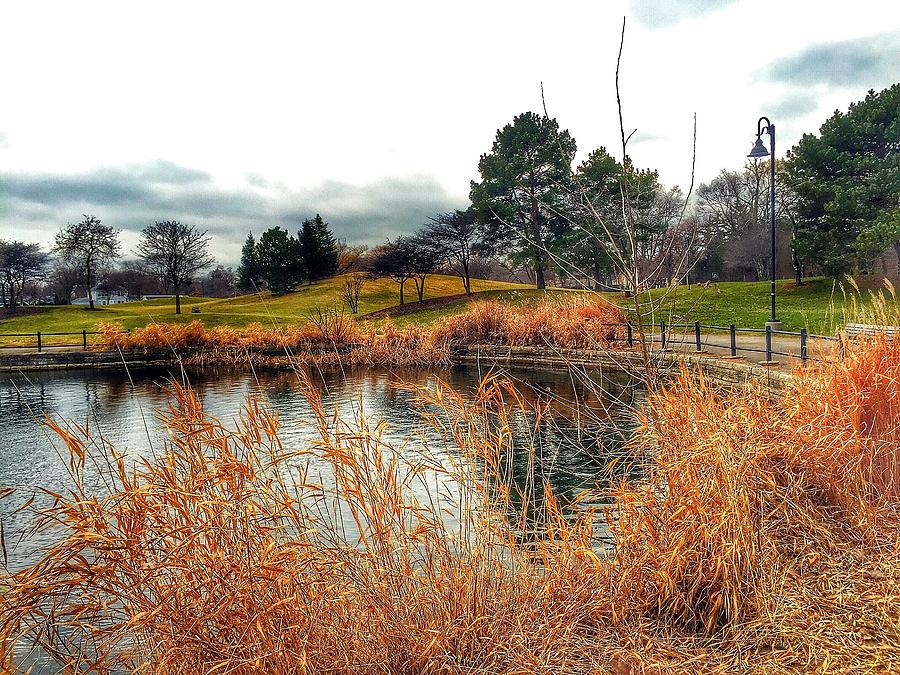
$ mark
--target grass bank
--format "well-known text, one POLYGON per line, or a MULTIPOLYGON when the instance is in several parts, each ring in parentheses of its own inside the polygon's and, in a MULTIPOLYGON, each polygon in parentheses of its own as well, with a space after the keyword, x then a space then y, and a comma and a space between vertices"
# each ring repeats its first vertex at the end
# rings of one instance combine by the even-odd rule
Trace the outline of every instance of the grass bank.
MULTIPOLYGON (((114 323, 125 329, 139 328, 154 323, 187 324, 196 320, 208 328, 218 327, 243 328, 255 323, 270 328, 304 324, 319 311, 343 307, 341 296, 342 279, 338 276, 283 296, 273 297, 267 293, 222 299, 184 298, 184 315, 175 316, 173 300, 161 300, 131 303, 100 308, 93 312, 74 307, 52 307, 24 315, 0 320, 0 333, 94 331, 100 323, 114 323), (200 314, 191 313, 191 307, 198 307, 200 314)), ((414 299, 403 306, 397 306, 397 285, 389 280, 369 281, 360 298, 360 320, 380 323, 388 317, 399 327, 408 325, 429 326, 447 317, 462 314, 477 300, 492 300, 513 306, 535 304, 549 297, 564 298, 584 294, 580 291, 553 289, 539 291, 526 285, 473 279, 474 296, 467 297, 460 294, 461 286, 458 277, 435 275, 428 280, 425 304, 420 304, 414 299)), ((707 285, 680 286, 673 289, 656 289, 642 298, 646 307, 648 297, 661 304, 655 314, 645 313, 645 321, 679 323, 700 321, 704 324, 761 328, 769 316, 769 282, 727 282, 707 285)), ((799 287, 789 280, 778 281, 778 315, 787 330, 807 329, 812 333, 833 334, 849 320, 873 304, 869 291, 841 285, 825 279, 811 279, 799 287)), ((621 294, 601 293, 604 299, 623 308, 632 307, 632 301, 621 294)), ((886 297, 892 311, 898 307, 894 298, 886 297)), ((0 336, 0 342, 11 343, 15 341, 0 336)), ((870 282, 878 289, 877 280, 870 282)))
MULTIPOLYGON (((727 326, 732 323, 739 327, 762 328, 770 316, 770 282, 723 282, 706 285, 682 285, 672 289, 657 289, 641 297, 645 302, 651 298, 660 305, 655 315, 645 314, 645 318, 657 323, 662 320, 670 324, 699 321, 704 324, 727 326)), ((791 280, 781 280, 776 283, 777 315, 786 330, 797 331, 804 328, 815 334, 834 334, 863 309, 872 305, 870 290, 861 290, 849 283, 839 284, 828 278, 807 279, 801 287, 791 280)), ((604 294, 609 301, 628 307, 629 299, 620 295, 604 294)), ((869 283, 873 292, 880 293, 886 288, 873 278, 869 283)), ((897 308, 896 301, 891 298, 892 311, 897 308)))
MULTIPOLYGON (((182 299, 183 315, 174 315, 174 300, 168 299, 134 302, 102 307, 90 311, 81 307, 67 306, 48 307, 23 315, 0 319, 0 333, 71 332, 94 331, 99 323, 115 323, 126 329, 142 327, 155 322, 187 324, 197 319, 207 327, 223 326, 239 328, 255 323, 270 327, 302 324, 319 309, 342 308, 342 277, 334 277, 282 296, 273 296, 267 292, 221 299, 186 297, 182 299), (193 308, 199 309, 199 314, 192 313, 193 308)), ((359 313, 364 314, 395 306, 398 302, 398 285, 389 280, 381 279, 366 283, 360 298, 359 313)), ((459 294, 463 288, 457 276, 433 275, 427 281, 425 298, 430 299, 459 294)), ((472 279, 472 287, 475 292, 529 291, 530 287, 519 284, 472 279)), ((415 302, 415 294, 409 283, 407 302, 415 302)))

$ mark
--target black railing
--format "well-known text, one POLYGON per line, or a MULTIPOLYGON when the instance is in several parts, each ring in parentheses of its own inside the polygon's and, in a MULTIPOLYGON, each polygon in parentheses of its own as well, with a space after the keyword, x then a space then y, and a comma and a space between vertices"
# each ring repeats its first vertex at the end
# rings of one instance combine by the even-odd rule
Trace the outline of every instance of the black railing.
MULTIPOLYGON (((671 350, 673 338, 682 337, 693 342, 695 353, 702 353, 708 348, 727 350, 729 358, 738 358, 738 352, 746 352, 766 355, 764 363, 772 363, 775 356, 798 358, 802 361, 819 360, 809 354, 809 339, 833 342, 839 342, 839 337, 811 334, 805 328, 798 331, 775 330, 768 326, 764 329, 746 328, 737 328, 734 323, 727 326, 703 324, 699 322, 679 324, 670 324, 663 321, 655 324, 645 324, 642 328, 652 344, 659 343, 662 350, 671 350), (797 350, 793 352, 782 351, 774 348, 773 338, 777 336, 790 338, 797 341, 797 350), (765 336, 763 349, 739 343, 738 334, 753 334, 765 336), (709 339, 712 334, 728 335, 728 344, 714 343, 709 339), (688 332, 673 334, 675 329, 683 329, 688 332)), ((638 340, 636 325, 629 323, 609 325, 626 328, 626 341, 629 347, 633 347, 638 340)))
POLYGON ((11 334, 7 333, 0 333, 0 349, 26 349, 35 347, 39 353, 50 348, 73 347, 80 347, 84 350, 88 350, 89 344, 88 336, 100 335, 99 332, 83 330, 79 332, 44 332, 11 334), (77 341, 58 342, 53 338, 77 336, 77 341), (12 339, 12 344, 7 344, 8 339, 12 339))

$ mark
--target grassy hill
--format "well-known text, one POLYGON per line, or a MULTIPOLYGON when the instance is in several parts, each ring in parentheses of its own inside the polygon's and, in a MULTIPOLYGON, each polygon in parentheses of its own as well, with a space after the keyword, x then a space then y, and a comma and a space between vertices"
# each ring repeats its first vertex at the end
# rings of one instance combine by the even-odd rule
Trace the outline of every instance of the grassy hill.
MULTIPOLYGON (((656 299, 665 298, 661 309, 654 318, 654 322, 683 323, 698 321, 707 324, 727 326, 732 323, 739 327, 763 328, 770 315, 770 282, 722 282, 705 287, 701 285, 681 286, 675 289, 656 289, 650 295, 656 299)), ((776 287, 777 315, 786 330, 808 329, 811 333, 832 334, 854 318, 858 307, 870 305, 871 295, 867 290, 858 291, 825 278, 809 279, 799 288, 792 279, 778 281, 776 287)), ((608 296, 611 301, 621 304, 630 301, 620 296, 608 296)), ((880 292, 879 280, 871 279, 871 286, 880 292)), ((896 311, 897 305, 892 298, 888 304, 896 311)))
MULTIPOLYGON (((100 307, 91 312, 83 307, 65 306, 37 308, 32 312, 0 320, 0 340, 9 343, 10 338, 3 338, 1 334, 93 331, 99 322, 116 322, 128 329, 154 322, 186 323, 198 319, 208 326, 222 325, 242 327, 254 322, 269 326, 305 322, 307 316, 319 308, 342 307, 341 290, 343 279, 337 276, 300 289, 284 296, 274 297, 267 293, 220 299, 186 297, 182 299, 182 315, 174 314, 174 300, 166 299, 136 302, 100 307), (191 313, 196 306, 201 313, 191 313)), ((397 284, 387 279, 368 282, 360 297, 360 315, 396 306, 399 301, 397 284)), ((435 274, 427 279, 425 300, 460 294, 463 290, 459 277, 435 274)), ((524 291, 533 290, 529 285, 472 279, 472 287, 475 292, 524 291)), ((406 303, 416 302, 415 286, 410 281, 406 288, 406 303)))
MULTIPOLYGON (((342 307, 341 292, 342 278, 332 278, 277 298, 266 293, 223 299, 183 298, 183 315, 174 315, 174 300, 153 300, 99 308, 93 312, 73 306, 40 308, 33 312, 0 320, 0 345, 18 342, 1 334, 93 331, 101 321, 120 323, 124 328, 135 328, 155 321, 184 323, 198 319, 208 326, 223 325, 240 328, 256 321, 270 327, 304 322, 318 308, 342 307), (192 307, 199 307, 200 314, 190 312, 192 307)), ((389 317, 401 326, 408 323, 429 324, 444 316, 461 313, 473 299, 495 299, 507 302, 535 302, 549 294, 557 295, 575 292, 561 290, 537 291, 532 286, 494 281, 473 280, 474 297, 463 297, 461 281, 455 276, 434 275, 427 280, 425 304, 417 303, 413 284, 408 284, 406 306, 398 306, 397 284, 387 279, 368 282, 360 298, 360 319, 376 321, 389 317)), ((726 282, 708 286, 681 286, 676 289, 656 289, 649 294, 657 300, 665 298, 662 309, 653 318, 653 322, 683 323, 697 321, 708 324, 761 328, 769 315, 769 282, 748 283, 726 282)), ((778 283, 778 315, 787 330, 806 328, 814 333, 830 334, 851 318, 853 301, 844 297, 840 287, 825 279, 814 279, 799 287, 787 279, 778 283)), ((612 303, 628 307, 631 301, 620 294, 604 294, 612 303)), ((869 293, 864 290, 861 295, 850 293, 865 304, 869 293)))

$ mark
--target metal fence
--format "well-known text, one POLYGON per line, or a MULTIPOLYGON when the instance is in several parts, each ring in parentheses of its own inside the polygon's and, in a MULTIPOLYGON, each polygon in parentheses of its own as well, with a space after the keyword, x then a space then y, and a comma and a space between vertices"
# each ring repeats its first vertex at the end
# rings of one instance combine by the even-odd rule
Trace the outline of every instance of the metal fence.
POLYGON ((88 336, 98 335, 98 332, 83 330, 79 332, 45 332, 10 334, 0 334, 0 339, 5 343, 0 345, 0 349, 19 349, 36 347, 38 352, 42 352, 44 349, 60 347, 82 347, 83 350, 87 350, 89 345, 88 336), (78 336, 76 341, 59 342, 56 338, 78 336), (16 344, 5 344, 7 338, 13 339, 16 344))
MULTIPOLYGON (((811 334, 805 328, 798 331, 776 330, 767 325, 764 329, 738 328, 733 323, 728 326, 709 325, 700 322, 667 324, 664 320, 656 324, 648 324, 644 326, 645 332, 653 343, 659 342, 663 350, 671 349, 673 338, 683 338, 676 344, 693 344, 695 353, 703 353, 706 346, 727 350, 730 357, 737 357, 739 352, 765 354, 765 362, 772 362, 775 356, 800 358, 802 361, 819 360, 809 354, 809 341, 813 340, 839 342, 839 337, 811 334), (780 351, 772 346, 774 336, 783 336, 796 340, 797 352, 780 351), (760 348, 740 345, 738 338, 741 334, 765 335, 765 348, 760 348), (729 335, 728 345, 710 342, 709 338, 712 334, 729 335), (672 334, 675 329, 689 330, 693 333, 682 333, 672 334)), ((636 326, 630 322, 622 324, 610 324, 626 328, 626 339, 628 346, 633 346, 638 340, 636 326)))
MULTIPOLYGON (((659 343, 662 350, 670 349, 674 339, 682 338, 677 344, 693 344, 696 353, 701 353, 708 347, 727 350, 730 357, 737 357, 739 352, 765 354, 765 361, 771 362, 775 356, 798 357, 803 361, 817 360, 809 354, 809 340, 838 342, 838 337, 809 334, 806 329, 795 331, 773 330, 770 326, 764 329, 738 328, 733 324, 726 327, 699 323, 668 324, 663 321, 656 324, 645 324, 645 332, 653 344, 659 343), (772 346, 774 336, 785 336, 797 341, 797 352, 780 351, 772 346), (765 347, 761 349, 740 344, 739 336, 743 334, 765 334, 765 347), (709 341, 711 334, 729 335, 728 345, 717 344, 709 341), (690 332, 672 333, 678 329, 690 332)), ((83 330, 79 332, 47 332, 8 334, 0 334, 0 349, 36 348, 38 352, 51 348, 78 347, 87 350, 89 346, 88 336, 98 335, 98 332, 83 330), (59 342, 58 338, 73 337, 77 340, 59 342), (13 339, 15 344, 5 344, 8 339, 13 339)), ((625 328, 627 345, 632 348, 639 340, 637 328, 631 323, 610 324, 625 328)))

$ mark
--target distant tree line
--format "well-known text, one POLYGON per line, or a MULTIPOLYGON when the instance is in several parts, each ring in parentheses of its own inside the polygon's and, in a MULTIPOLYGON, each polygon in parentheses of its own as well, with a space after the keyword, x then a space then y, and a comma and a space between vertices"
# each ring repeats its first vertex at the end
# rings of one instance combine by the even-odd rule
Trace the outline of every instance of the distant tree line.
MULTIPOLYGON (((35 244, 0 240, 0 299, 11 310, 36 297, 69 303, 76 288, 83 288, 93 309, 93 291, 125 289, 129 295, 174 294, 178 312, 182 293, 217 295, 266 290, 278 295, 338 274, 349 274, 342 292, 351 311, 357 311, 361 287, 375 277, 396 281, 401 304, 407 300, 410 281, 419 302, 425 301, 427 277, 436 272, 458 275, 465 294, 472 293, 474 278, 529 280, 539 289, 551 283, 616 289, 622 269, 634 270, 647 287, 682 280, 758 280, 768 277, 770 265, 768 160, 747 162, 739 171, 725 170, 687 197, 678 186, 663 186, 655 169, 636 167, 628 155, 619 160, 601 146, 576 165, 576 140, 553 119, 527 111, 497 131, 491 149, 478 160, 479 179, 471 182, 467 208, 432 215, 416 232, 390 239, 371 250, 337 240, 320 214, 305 220, 297 233, 278 226, 246 239, 237 271, 213 265, 207 233, 176 221, 159 221, 144 228, 133 259, 113 264, 122 255, 117 231, 91 216, 61 229, 49 254, 35 244)), ((806 134, 777 164, 778 277, 793 276, 799 285, 808 274, 840 275, 874 271, 879 257, 893 248, 900 262, 900 86, 896 84, 830 116, 817 134, 806 134)))
POLYGON ((277 296, 289 292, 305 283, 310 284, 338 274, 341 263, 341 248, 321 215, 317 214, 314 218, 305 220, 296 236, 278 226, 273 227, 263 232, 257 242, 251 232, 242 249, 241 262, 237 272, 237 284, 240 289, 252 292, 267 289, 277 296))

